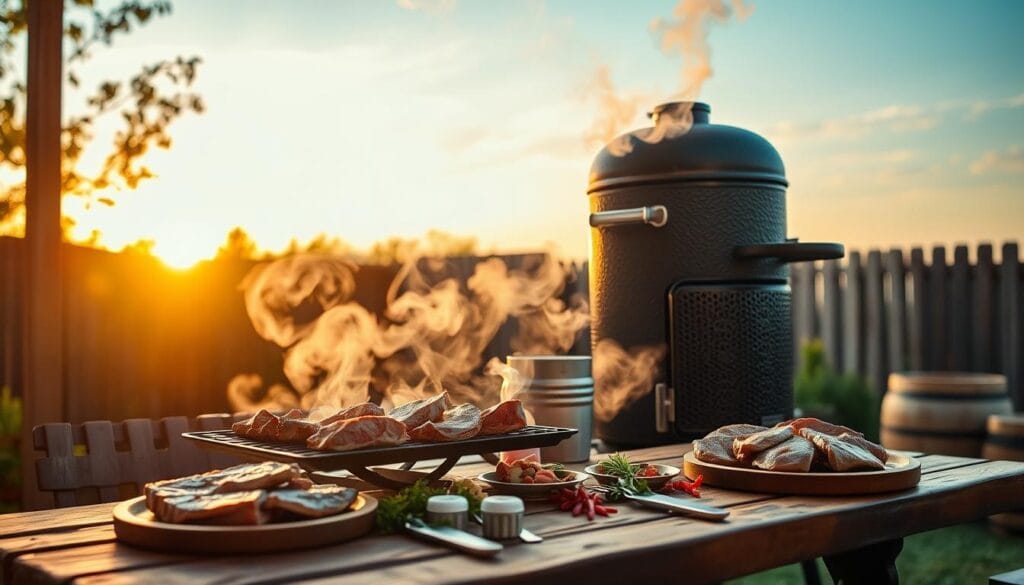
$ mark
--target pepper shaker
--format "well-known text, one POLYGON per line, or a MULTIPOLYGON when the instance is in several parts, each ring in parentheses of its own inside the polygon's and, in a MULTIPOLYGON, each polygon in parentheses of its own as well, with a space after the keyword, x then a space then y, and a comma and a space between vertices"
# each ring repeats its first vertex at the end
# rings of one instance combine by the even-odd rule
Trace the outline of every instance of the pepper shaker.
POLYGON ((483 534, 485 538, 496 539, 518 539, 522 528, 525 508, 522 500, 515 496, 496 495, 485 498, 481 504, 481 509, 483 524, 483 534))
POLYGON ((462 531, 468 523, 468 502, 465 497, 458 495, 436 495, 428 499, 426 512, 427 522, 432 525, 447 525, 462 531))

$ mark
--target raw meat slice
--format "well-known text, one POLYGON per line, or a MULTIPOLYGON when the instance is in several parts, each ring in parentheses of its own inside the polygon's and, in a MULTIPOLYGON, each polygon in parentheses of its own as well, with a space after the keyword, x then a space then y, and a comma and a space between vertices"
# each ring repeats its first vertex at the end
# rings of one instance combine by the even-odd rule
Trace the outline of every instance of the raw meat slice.
POLYGON ((276 415, 265 409, 261 409, 250 418, 233 424, 231 429, 237 434, 252 438, 258 438, 258 433, 267 423, 277 419, 276 415))
POLYGON ((281 510, 305 517, 317 518, 341 513, 348 509, 358 494, 358 490, 335 485, 316 485, 307 490, 295 489, 276 490, 268 493, 263 509, 270 510, 281 510))
POLYGON ((283 419, 281 422, 279 432, 276 437, 266 437, 285 442, 294 442, 303 443, 320 428, 319 424, 303 419, 283 419))
POLYGON ((284 420, 289 419, 302 419, 307 418, 302 410, 296 408, 289 411, 280 417, 280 418, 284 420))
POLYGON ((703 438, 693 441, 693 453, 698 460, 710 463, 733 466, 741 465, 733 453, 732 447, 734 438, 743 438, 760 431, 766 430, 766 427, 744 424, 735 424, 722 427, 710 433, 703 438))
POLYGON ((836 437, 844 433, 863 437, 863 434, 847 427, 830 423, 816 418, 807 417, 796 419, 782 423, 775 426, 789 426, 795 434, 799 434, 802 429, 807 428, 829 435, 836 437))
POLYGON ((165 498, 156 515, 159 521, 176 523, 197 523, 247 525, 263 524, 267 518, 260 508, 266 497, 265 490, 253 490, 228 493, 205 495, 184 495, 165 498))
POLYGON ((481 414, 481 425, 479 435, 488 435, 501 434, 521 429, 527 425, 526 415, 521 402, 517 400, 506 400, 485 410, 481 414))
POLYGON ((884 464, 888 459, 888 453, 884 447, 869 440, 860 435, 853 435, 849 433, 842 433, 838 438, 843 441, 862 448, 868 451, 884 464))
POLYGON ((452 406, 447 391, 431 397, 406 403, 390 411, 389 416, 405 424, 409 429, 413 429, 429 421, 436 422, 442 420, 445 411, 452 406))
POLYGON ((275 462, 241 464, 227 468, 175 479, 152 482, 145 485, 143 490, 147 501, 147 508, 156 513, 162 501, 170 497, 190 495, 197 496, 238 491, 270 488, 302 476, 301 470, 294 464, 275 462))
POLYGON ((361 416, 381 416, 385 415, 384 410, 377 404, 370 402, 365 402, 341 410, 338 412, 319 421, 320 426, 331 424, 338 421, 361 416))
POLYGON ((409 437, 416 441, 439 442, 467 439, 477 435, 481 427, 481 412, 476 406, 466 403, 444 412, 444 419, 439 422, 433 422, 429 421, 420 426, 409 431, 409 437))
POLYGON ((787 440, 758 454, 752 461, 752 467, 771 471, 808 472, 815 457, 815 447, 810 441, 801 436, 793 436, 787 440))
POLYGON ((794 432, 789 426, 769 429, 752 434, 744 438, 734 438, 733 443, 733 453, 738 461, 745 463, 749 463, 760 453, 785 441, 794 436, 794 432))
POLYGON ((317 432, 308 438, 306 443, 308 447, 321 450, 346 451, 373 446, 387 446, 400 444, 408 440, 405 424, 395 419, 387 416, 363 416, 349 419, 340 420, 325 426, 321 426, 317 432))
POLYGON ((834 471, 841 471, 884 469, 884 464, 866 449, 842 440, 837 437, 809 428, 800 429, 800 435, 810 440, 818 450, 826 454, 828 467, 834 471))

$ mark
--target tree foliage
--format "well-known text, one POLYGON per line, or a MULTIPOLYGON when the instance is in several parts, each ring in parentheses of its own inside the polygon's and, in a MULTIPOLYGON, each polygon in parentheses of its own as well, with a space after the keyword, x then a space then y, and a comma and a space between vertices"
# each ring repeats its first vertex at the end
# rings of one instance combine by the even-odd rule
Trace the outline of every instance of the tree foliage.
MULTIPOLYGON (((155 18, 170 15, 170 0, 125 0, 108 9, 97 8, 92 0, 65 0, 64 41, 66 91, 88 91, 85 111, 67 116, 62 125, 62 187, 64 195, 83 197, 87 204, 114 205, 114 200, 104 194, 111 190, 132 189, 154 174, 140 161, 151 147, 169 148, 172 142, 167 128, 181 115, 189 111, 200 113, 205 109, 201 97, 191 89, 201 60, 197 56, 172 58, 141 66, 140 70, 127 80, 107 80, 88 90, 80 86, 80 71, 98 47, 111 47, 117 38, 129 33, 155 18), (116 133, 109 153, 98 171, 91 173, 79 172, 78 167, 83 151, 93 141, 96 120, 106 117, 119 117, 123 125, 116 133)), ((0 0, 0 169, 21 177, 25 162, 25 121, 26 87, 23 70, 14 60, 27 30, 27 0, 0 0)), ((24 179, 10 184, 0 183, 0 231, 20 232, 25 193, 24 179)))

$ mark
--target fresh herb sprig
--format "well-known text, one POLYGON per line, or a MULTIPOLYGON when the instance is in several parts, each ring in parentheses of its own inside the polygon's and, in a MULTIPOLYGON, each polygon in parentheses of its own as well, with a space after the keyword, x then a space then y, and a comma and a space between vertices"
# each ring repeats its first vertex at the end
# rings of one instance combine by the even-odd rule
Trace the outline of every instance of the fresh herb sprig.
POLYGON ((413 518, 423 518, 426 513, 427 500, 434 495, 442 495, 448 493, 464 496, 468 501, 470 514, 479 512, 482 495, 479 489, 474 489, 462 481, 454 483, 450 489, 429 486, 425 480, 420 480, 391 496, 380 498, 376 514, 376 523, 379 530, 384 533, 393 533, 403 528, 406 522, 413 518))
POLYGON ((652 493, 646 481, 637 477, 637 472, 641 465, 633 464, 625 454, 615 453, 599 464, 601 471, 609 475, 618 477, 617 484, 609 486, 609 499, 614 500, 621 499, 627 495, 642 495, 652 493))

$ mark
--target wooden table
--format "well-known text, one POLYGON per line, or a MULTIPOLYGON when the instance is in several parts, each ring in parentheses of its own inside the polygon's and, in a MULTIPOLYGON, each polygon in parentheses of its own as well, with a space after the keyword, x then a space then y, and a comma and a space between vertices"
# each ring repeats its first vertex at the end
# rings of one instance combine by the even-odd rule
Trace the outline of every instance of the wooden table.
MULTIPOLYGON (((281 554, 244 557, 196 557, 140 550, 116 543, 111 521, 113 503, 0 516, 0 554, 3 583, 199 583, 203 582, 268 583, 301 581, 366 584, 519 582, 538 583, 607 583, 619 579, 659 578, 689 584, 715 582, 824 555, 830 571, 844 575, 847 582, 885 582, 905 535, 980 519, 988 515, 1024 507, 1024 463, 923 455, 921 484, 913 490, 877 496, 839 497, 787 497, 704 488, 702 502, 732 509, 728 523, 712 523, 621 505, 619 514, 589 522, 540 504, 530 505, 524 526, 546 538, 542 544, 511 544, 494 560, 478 560, 403 536, 373 536, 325 548, 281 554)), ((687 446, 677 445, 631 451, 633 460, 678 465, 687 446)), ((457 466, 453 475, 471 476, 490 468, 484 463, 457 466)))

